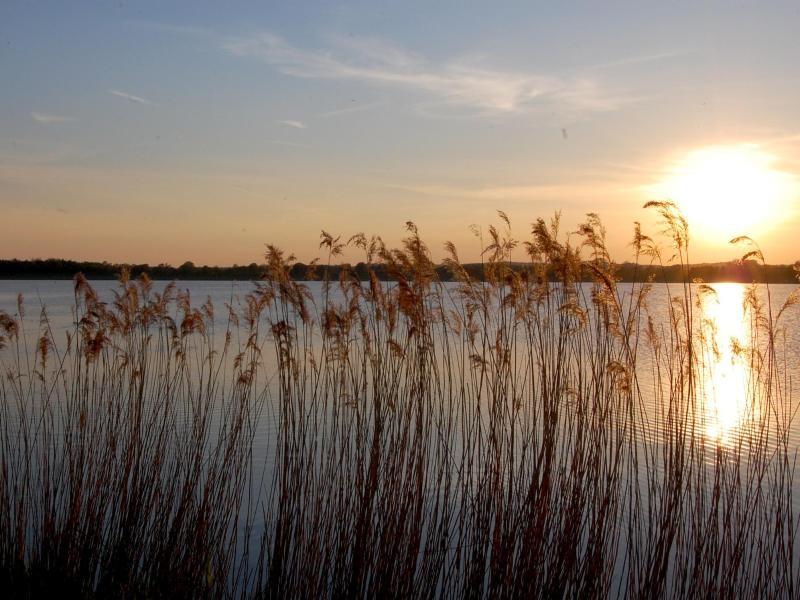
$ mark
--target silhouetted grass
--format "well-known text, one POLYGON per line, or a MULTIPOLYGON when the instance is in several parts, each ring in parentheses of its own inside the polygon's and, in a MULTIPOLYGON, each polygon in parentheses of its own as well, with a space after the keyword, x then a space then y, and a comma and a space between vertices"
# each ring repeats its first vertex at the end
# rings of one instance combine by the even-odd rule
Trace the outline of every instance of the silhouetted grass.
MULTIPOLYGON (((215 333, 211 303, 195 308, 186 294, 122 278, 115 303, 105 306, 83 278, 76 278, 76 326, 61 348, 42 315, 38 347, 26 349, 22 318, 0 313, 3 377, 0 386, 0 586, 18 597, 58 591, 88 595, 219 597, 793 597, 800 582, 793 490, 796 449, 788 444, 793 404, 779 335, 786 306, 776 310, 753 290, 746 296, 752 338, 738 350, 748 362, 746 402, 755 409, 737 436, 724 442, 706 437, 701 394, 717 341, 702 330, 702 297, 715 291, 687 280, 669 287, 665 306, 652 307, 650 282, 620 287, 598 218, 590 214, 570 245, 559 232, 558 220, 535 222, 524 248, 531 261, 526 270, 510 266, 517 243, 502 212, 502 227, 488 230, 481 281, 464 268, 451 244, 446 263, 457 283, 444 286, 413 223, 400 249, 386 248, 380 239, 356 235, 346 243, 363 251, 370 279, 342 270, 338 281, 323 280, 319 296, 291 277, 292 257, 269 245, 265 278, 247 297, 242 315, 230 310, 225 331, 215 333), (263 473, 251 453, 259 419, 270 419, 270 449, 263 473), (395 280, 387 285, 375 275, 377 265, 395 280), (579 283, 587 269, 594 283, 579 283)), ((670 203, 651 203, 663 220, 668 250, 684 266, 689 263, 688 227, 670 203)), ((661 249, 637 227, 633 247, 643 271, 662 264, 661 249)), ((345 244, 324 232, 321 244, 330 265, 345 244)), ((744 258, 764 260, 757 249, 744 258)))

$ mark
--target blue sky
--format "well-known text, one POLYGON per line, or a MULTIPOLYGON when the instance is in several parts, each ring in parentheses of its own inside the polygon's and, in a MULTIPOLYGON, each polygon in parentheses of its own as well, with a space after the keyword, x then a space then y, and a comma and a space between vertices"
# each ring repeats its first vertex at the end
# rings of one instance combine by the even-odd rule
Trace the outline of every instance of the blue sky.
MULTIPOLYGON (((416 221, 438 259, 443 241, 453 239, 467 258, 478 256, 468 225, 493 222, 496 209, 508 211, 521 238, 532 220, 562 210, 568 229, 590 210, 605 218, 614 252, 624 260, 633 221, 648 219, 639 209, 669 166, 699 147, 749 144, 770 155, 773 168, 792 178, 800 169, 800 81, 797 77, 799 5, 770 3, 582 3, 343 3, 4 2, 0 8, 0 207, 11 226, 0 241, 0 256, 223 264, 257 262, 266 242, 276 243, 310 260, 321 228, 348 236, 358 231, 381 234, 390 242, 401 238, 405 220, 416 221)), ((791 238, 798 224, 796 195, 784 203, 781 219, 757 232, 772 263, 797 260, 791 238)), ((729 259, 733 254, 716 239, 696 237, 698 259, 729 259)))

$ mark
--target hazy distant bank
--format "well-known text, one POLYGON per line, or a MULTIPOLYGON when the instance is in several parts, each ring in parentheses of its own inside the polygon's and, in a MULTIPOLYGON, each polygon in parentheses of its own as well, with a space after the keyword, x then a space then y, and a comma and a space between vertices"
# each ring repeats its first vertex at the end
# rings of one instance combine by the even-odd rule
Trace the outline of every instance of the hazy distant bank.
MULTIPOLYGON (((84 262, 59 259, 44 259, 28 260, 6 259, 0 261, 0 279, 71 279, 78 273, 83 273, 88 279, 115 279, 126 267, 134 278, 145 272, 153 280, 234 280, 247 281, 261 279, 266 266, 255 263, 225 267, 215 266, 198 266, 188 261, 177 267, 166 264, 153 265, 145 264, 123 264, 104 262, 84 262)), ((695 264, 689 267, 689 279, 699 278, 707 282, 731 282, 748 283, 752 282, 793 283, 797 281, 798 265, 760 265, 754 261, 695 264)), ((685 280, 685 267, 678 265, 662 266, 622 263, 615 266, 618 279, 624 282, 641 281, 653 276, 653 282, 676 282, 685 280)), ((367 264, 318 266, 310 270, 308 265, 297 262, 291 269, 290 274, 294 280, 324 279, 326 275, 333 280, 340 278, 343 268, 348 270, 361 281, 369 279, 367 264)), ((479 263, 469 263, 462 266, 477 280, 483 279, 483 266, 479 263)), ((439 280, 448 281, 454 279, 447 266, 439 265, 436 269, 439 280)), ((376 274, 382 280, 389 280, 390 276, 381 265, 372 265, 376 274)), ((526 270, 530 263, 511 263, 513 269, 526 270)), ((592 280, 588 271, 583 278, 587 281, 592 280)))

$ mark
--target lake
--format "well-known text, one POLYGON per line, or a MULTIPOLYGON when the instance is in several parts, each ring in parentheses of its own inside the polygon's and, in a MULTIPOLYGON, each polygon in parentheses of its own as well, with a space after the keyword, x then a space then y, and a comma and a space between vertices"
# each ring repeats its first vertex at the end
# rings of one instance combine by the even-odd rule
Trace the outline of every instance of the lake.
MULTIPOLYGON (((716 294, 704 299, 702 320, 705 332, 716 336, 716 349, 719 353, 707 367, 703 392, 708 411, 706 435, 715 438, 733 435, 747 418, 743 397, 746 384, 746 360, 734 354, 732 343, 747 346, 752 335, 743 304, 747 286, 736 283, 710 284, 716 294)), ((74 328, 75 295, 73 282, 61 280, 0 280, 0 310, 16 315, 18 294, 23 294, 28 319, 34 325, 27 330, 32 348, 39 333, 35 326, 42 308, 46 310, 56 339, 61 339, 74 328)), ((177 281, 178 288, 189 292, 193 301, 199 304, 209 300, 218 308, 228 304, 240 313, 244 308, 246 295, 253 290, 254 284, 246 281, 177 281)), ((786 338, 785 363, 788 369, 784 375, 790 383, 792 398, 797 399, 800 383, 800 312, 789 309, 784 313, 778 335, 786 338)), ((667 284, 656 284, 649 300, 653 314, 664 314, 671 294, 678 293, 679 286, 675 284, 671 293, 667 284)), ((771 301, 776 313, 797 286, 785 284, 771 285, 771 301)), ((91 282, 104 302, 113 303, 117 282, 103 280, 91 282)), ((308 281, 312 296, 319 304, 322 300, 322 283, 308 281)), ((227 312, 218 310, 214 321, 219 332, 227 328, 227 312)), ((800 425, 795 424, 790 433, 790 441, 795 449, 800 443, 800 425)), ((758 299, 767 303, 765 286, 758 286, 758 299)), ((155 290, 163 289, 167 282, 155 282, 155 290)), ((627 284, 620 284, 622 296, 626 294, 627 284)), ((649 357, 644 356, 643 361, 649 364, 649 357)), ((454 290, 456 284, 446 284, 454 290)))
MULTIPOLYGON (((756 542, 736 553, 744 535, 772 544, 766 555, 778 560, 797 532, 775 534, 769 516, 777 511, 791 523, 800 515, 798 483, 775 456, 793 460, 800 443, 800 426, 794 418, 800 383, 800 319, 791 306, 777 317, 795 286, 692 285, 688 303, 684 286, 655 285, 645 297, 632 284, 618 284, 612 299, 590 283, 568 291, 543 287, 513 293, 476 284, 470 291, 445 283, 429 296, 382 283, 370 293, 318 282, 306 283, 303 301, 288 286, 263 295, 264 306, 256 311, 252 282, 189 282, 176 283, 187 295, 166 307, 175 335, 138 339, 135 327, 99 352, 126 358, 108 373, 131 373, 155 406, 164 400, 169 379, 181 380, 190 407, 197 381, 206 405, 204 448, 226 439, 231 395, 258 408, 246 413, 252 442, 247 452, 249 501, 263 507, 263 513, 237 525, 268 531, 268 546, 290 566, 278 585, 308 593, 337 590, 337 578, 322 568, 329 561, 353 568, 353 552, 368 552, 373 571, 357 582, 360 590, 377 594, 385 584, 376 574, 414 558, 402 571, 408 581, 427 581, 444 595, 457 594, 461 584, 477 574, 485 592, 512 581, 492 553, 542 575, 543 589, 579 591, 587 580, 599 590, 666 589, 668 596, 718 588, 718 570, 745 563, 756 573, 764 548, 756 542), (575 583, 568 564, 579 559, 602 565, 575 583), (148 362, 168 369, 152 381, 142 374, 148 362), (152 350, 137 371, 128 364, 144 346, 152 350), (308 570, 321 573, 315 587, 299 583, 308 570), (195 315, 186 308, 209 302, 195 315), (258 367, 251 372, 241 366, 249 360, 258 367), (694 578, 681 578, 686 569, 694 569, 694 578)), ((23 294, 27 325, 21 338, 34 365, 43 309, 54 351, 79 337, 72 281, 1 281, 0 310, 16 315, 18 294, 23 294)), ((99 301, 110 307, 119 301, 116 281, 92 282, 99 301)), ((175 421, 175 433, 198 422, 195 408, 162 413, 175 421)), ((782 590, 781 577, 797 578, 800 566, 794 556, 769 585, 782 590)), ((730 577, 732 592, 752 593, 749 570, 739 566, 742 578, 730 577)), ((51 388, 47 401, 72 402, 70 391, 51 388)), ((3 370, 13 369, 12 347, 0 352, 3 370)), ((16 416, 23 405, 5 404, 6 419, 16 416)), ((254 555, 262 538, 242 544, 254 555)), ((155 281, 149 297, 162 292, 166 284, 155 281)), ((113 382, 104 380, 98 400, 113 382)), ((92 321, 88 341, 99 331, 92 321)))

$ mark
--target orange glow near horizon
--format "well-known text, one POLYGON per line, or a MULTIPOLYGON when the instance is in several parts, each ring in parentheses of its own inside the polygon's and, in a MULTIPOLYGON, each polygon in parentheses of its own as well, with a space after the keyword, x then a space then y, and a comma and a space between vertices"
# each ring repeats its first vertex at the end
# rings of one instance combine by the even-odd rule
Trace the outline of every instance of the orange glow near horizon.
POLYGON ((796 177, 775 167, 776 157, 751 144, 712 146, 698 149, 691 152, 668 168, 663 180, 648 190, 659 199, 669 199, 675 201, 690 224, 690 232, 697 234, 703 241, 722 244, 739 235, 759 236, 773 228, 789 212, 800 191, 796 177))

